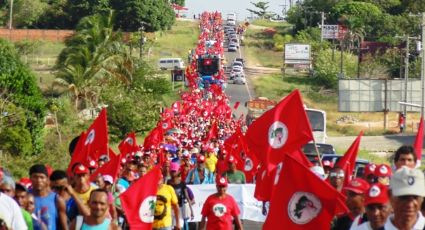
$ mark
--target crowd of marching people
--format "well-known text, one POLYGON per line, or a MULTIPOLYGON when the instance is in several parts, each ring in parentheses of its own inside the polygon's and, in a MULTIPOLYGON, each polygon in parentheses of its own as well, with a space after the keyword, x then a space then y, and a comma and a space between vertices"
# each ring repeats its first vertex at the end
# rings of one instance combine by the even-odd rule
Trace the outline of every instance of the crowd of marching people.
MULTIPOLYGON (((423 172, 416 168, 418 159, 415 148, 403 145, 394 154, 393 165, 368 163, 362 176, 353 178, 353 161, 348 157, 357 155, 347 150, 347 160, 343 157, 339 163, 317 160, 311 163, 298 148, 312 139, 310 128, 300 123, 306 115, 300 103, 301 112, 292 126, 283 119, 270 128, 259 121, 252 124, 247 131, 242 117, 235 119, 227 97, 220 82, 200 87, 196 69, 196 58, 203 55, 223 55, 222 42, 223 38, 221 13, 202 13, 200 20, 201 35, 191 64, 186 70, 190 90, 181 93, 181 98, 163 111, 157 125, 149 134, 142 145, 137 145, 134 132, 130 134, 118 145, 119 155, 108 147, 106 119, 106 109, 102 110, 91 126, 70 144, 71 162, 66 170, 54 169, 44 164, 35 164, 28 169, 28 177, 14 178, 5 167, 0 170, 0 229, 26 230, 83 229, 153 229, 160 230, 183 229, 243 229, 238 203, 227 191, 229 184, 256 183, 255 198, 263 203, 263 214, 268 216, 263 229, 374 229, 425 229, 423 197, 425 197, 425 182, 423 172), (195 214, 193 206, 199 201, 188 185, 209 185, 216 185, 216 193, 210 195, 203 204, 200 223, 192 222, 195 214), (263 141, 260 128, 272 133, 265 141, 270 147, 261 150, 259 141, 263 141), (264 154, 284 148, 287 154, 281 157, 264 154), (310 133, 293 135, 292 128, 302 131, 305 126, 310 133), (217 41, 212 47, 204 46, 207 40, 217 41)), ((298 98, 296 93, 287 97, 279 106, 299 106, 287 101, 298 98)), ((217 80, 226 79, 221 69, 213 78, 217 80)), ((273 110, 268 115, 276 117, 273 110)))

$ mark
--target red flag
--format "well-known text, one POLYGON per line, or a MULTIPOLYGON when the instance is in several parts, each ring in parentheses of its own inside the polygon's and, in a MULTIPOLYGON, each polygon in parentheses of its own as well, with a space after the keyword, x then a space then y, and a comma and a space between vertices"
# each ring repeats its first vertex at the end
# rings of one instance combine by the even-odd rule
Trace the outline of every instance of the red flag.
POLYGON ((414 146, 417 157, 417 166, 418 168, 421 164, 422 151, 424 134, 423 131, 423 118, 422 116, 419 125, 417 134, 415 139, 414 146))
POLYGON ((87 162, 88 157, 85 151, 83 151, 84 141, 86 138, 86 133, 84 132, 83 131, 80 135, 73 153, 69 164, 67 169, 67 173, 70 177, 72 174, 72 166, 76 163, 83 163, 87 162))
POLYGON ((262 201, 270 201, 274 190, 276 185, 279 180, 280 172, 282 168, 282 163, 280 163, 270 169, 267 165, 262 165, 260 169, 258 170, 256 180, 256 184, 254 194, 254 196, 257 200, 262 201))
POLYGON ((344 170, 345 174, 345 176, 344 185, 348 184, 351 180, 351 177, 353 173, 354 167, 355 169, 356 160, 359 148, 361 138, 363 134, 362 130, 360 133, 349 148, 341 159, 336 163, 336 167, 339 167, 344 170))
POLYGON ((67 171, 70 176, 72 166, 76 163, 81 163, 87 165, 90 160, 96 160, 102 155, 108 153, 108 134, 107 127, 106 110, 105 108, 101 110, 98 116, 93 122, 87 131, 81 134, 75 149, 67 171))
POLYGON ((321 179, 295 159, 289 154, 284 157, 283 168, 276 189, 280 193, 274 193, 271 200, 269 213, 263 227, 264 230, 276 229, 276 226, 285 226, 285 229, 297 230, 298 229, 330 229, 331 221, 337 210, 343 209, 338 206, 345 206, 339 199, 339 192, 332 187, 327 183, 321 179))
POLYGON ((311 140, 313 140, 313 135, 301 98, 300 92, 296 90, 287 96, 273 108, 265 113, 251 124, 248 129, 246 135, 248 145, 251 151, 253 151, 263 163, 272 164, 276 164, 282 161, 286 153, 290 153, 300 148, 311 140))
POLYGON ((97 160, 100 156, 108 153, 108 134, 107 121, 106 110, 104 107, 99 114, 87 131, 87 135, 84 144, 84 149, 88 155, 91 160, 97 160))
POLYGON ((96 170, 90 177, 90 181, 95 181, 97 176, 100 174, 101 175, 110 175, 113 179, 114 183, 118 175, 120 168, 121 159, 123 155, 124 154, 118 154, 120 155, 115 154, 112 149, 109 149, 109 152, 110 160, 101 167, 96 170))
POLYGON ((161 173, 160 168, 156 167, 151 170, 144 176, 139 179, 133 184, 123 193, 120 195, 121 203, 131 229, 146 230, 151 230, 154 219, 155 206, 159 180, 160 180, 161 173))
POLYGON ((205 142, 207 142, 214 138, 217 138, 218 132, 218 126, 216 122, 213 122, 210 128, 204 141, 205 142))
POLYGON ((148 135, 144 140, 144 149, 151 149, 157 147, 163 141, 164 135, 162 127, 156 126, 148 135))
POLYGON ((118 146, 120 153, 125 155, 125 154, 139 151, 140 149, 136 142, 135 132, 130 132, 124 140, 122 140, 118 146))
POLYGON ((233 108, 235 109, 235 110, 239 107, 240 103, 238 100, 237 103, 236 101, 233 108))
POLYGON ((297 161, 301 163, 305 166, 309 168, 313 166, 312 162, 306 157, 305 153, 302 152, 302 150, 297 150, 292 153, 291 152, 291 156, 297 160, 297 161))

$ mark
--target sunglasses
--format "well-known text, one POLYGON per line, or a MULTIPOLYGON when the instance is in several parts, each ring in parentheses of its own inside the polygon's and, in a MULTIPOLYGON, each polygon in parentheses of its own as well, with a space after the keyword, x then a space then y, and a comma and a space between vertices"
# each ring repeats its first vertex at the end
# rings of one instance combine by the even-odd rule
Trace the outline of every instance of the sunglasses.
POLYGON ((343 178, 345 176, 344 173, 339 173, 333 172, 328 175, 331 177, 343 178))

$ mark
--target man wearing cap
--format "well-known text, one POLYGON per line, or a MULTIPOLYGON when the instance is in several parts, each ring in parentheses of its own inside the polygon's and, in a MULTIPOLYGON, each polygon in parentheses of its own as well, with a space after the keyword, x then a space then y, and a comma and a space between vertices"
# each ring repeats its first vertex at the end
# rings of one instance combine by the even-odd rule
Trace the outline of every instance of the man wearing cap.
MULTIPOLYGON (((59 229, 68 229, 66 212, 66 208, 64 200, 54 192, 51 191, 49 187, 49 182, 48 173, 45 165, 40 164, 36 164, 31 167, 29 171, 30 178, 32 183, 32 193, 34 197, 35 204, 35 208, 34 213, 37 217, 37 219, 41 220, 46 227, 50 230, 59 229), (56 226, 58 222, 60 226, 56 226)), ((35 222, 33 222, 35 230, 41 230, 43 226, 41 226, 35 222)))
POLYGON ((200 225, 200 230, 204 230, 206 225, 207 230, 219 229, 224 230, 232 229, 233 225, 232 221, 234 220, 237 229, 243 230, 243 227, 239 218, 240 211, 238 206, 236 202, 232 196, 226 193, 228 184, 227 179, 223 177, 218 177, 216 184, 217 192, 209 196, 206 200, 201 211, 202 217, 200 225))
POLYGON ((415 230, 424 229, 425 223, 425 219, 420 212, 420 208, 423 201, 423 197, 425 196, 425 187, 424 174, 419 170, 406 167, 402 167, 396 171, 391 178, 390 183, 391 195, 390 199, 394 214, 390 215, 385 224, 385 230, 400 229, 413 229, 415 230))
POLYGON ((395 153, 394 156, 394 164, 397 170, 403 166, 405 166, 409 168, 415 168, 416 166, 417 158, 415 150, 412 146, 408 145, 404 145, 400 147, 399 147, 395 153))
POLYGON ((326 177, 328 176, 331 170, 334 166, 334 163, 332 161, 328 160, 323 160, 322 163, 325 175, 326 175, 326 177))
POLYGON ((369 184, 364 180, 360 178, 356 178, 351 180, 349 184, 342 189, 346 195, 346 204, 349 210, 347 214, 337 218, 335 224, 332 229, 339 230, 348 230, 352 225, 356 226, 366 221, 365 216, 363 215, 365 211, 364 208, 365 195, 369 188, 369 184))
POLYGON ((228 164, 229 170, 225 172, 222 176, 227 178, 228 182, 232 184, 245 184, 246 182, 246 178, 244 173, 243 172, 236 169, 237 160, 232 156, 231 155, 228 159, 228 164))
POLYGON ((74 189, 77 196, 81 199, 83 203, 87 205, 90 195, 91 191, 92 191, 97 188, 95 188, 90 182, 89 175, 89 169, 81 163, 77 163, 73 169, 73 189, 74 189))
POLYGON ((76 216, 80 214, 83 215, 89 215, 90 212, 89 209, 78 196, 75 191, 72 187, 68 182, 67 175, 65 171, 61 170, 54 170, 50 176, 50 185, 51 189, 59 195, 64 200, 66 208, 66 214, 69 222, 76 218, 76 216))
POLYGON ((210 172, 209 170, 205 168, 205 157, 202 155, 198 155, 197 159, 196 168, 193 169, 189 171, 188 175, 186 178, 186 183, 189 184, 213 184, 214 182, 214 173, 210 172))
POLYGON ((375 172, 377 165, 373 163, 367 163, 364 170, 363 179, 365 179, 369 184, 373 184, 377 182, 377 178, 375 174, 375 172))
POLYGON ((392 174, 392 171, 390 166, 385 164, 379 164, 381 165, 377 165, 375 172, 375 176, 377 177, 377 182, 378 182, 384 185, 388 186, 389 184, 390 178, 392 174))
POLYGON ((366 194, 365 203, 366 209, 365 213, 368 221, 361 224, 357 226, 352 226, 350 230, 382 230, 389 215, 391 214, 392 210, 389 200, 388 187, 382 184, 379 183, 372 185, 366 194))

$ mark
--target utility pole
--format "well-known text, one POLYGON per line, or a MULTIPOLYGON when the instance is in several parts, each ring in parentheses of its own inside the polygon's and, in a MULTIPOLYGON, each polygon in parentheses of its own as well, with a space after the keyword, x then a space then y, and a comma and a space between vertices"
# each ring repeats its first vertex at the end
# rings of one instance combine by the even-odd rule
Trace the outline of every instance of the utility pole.
MULTIPOLYGON (((325 18, 325 14, 323 11, 319 13, 321 13, 321 30, 323 30, 325 18)), ((321 42, 323 42, 323 36, 321 36, 321 42)))
POLYGON ((424 119, 424 111, 425 89, 425 66, 425 14, 423 11, 422 15, 421 26, 422 32, 421 36, 422 42, 421 56, 422 54, 421 71, 421 89, 422 93, 421 98, 421 119, 424 119))
MULTIPOLYGON (((409 68, 410 62, 409 64, 410 50, 410 40, 413 39, 418 39, 418 37, 409 37, 409 35, 406 35, 402 37, 406 42, 406 51, 404 61, 405 70, 404 71, 404 102, 407 103, 408 99, 408 92, 409 72, 409 68)), ((403 110, 404 118, 405 116, 403 124, 405 128, 403 131, 404 133, 407 129, 406 130, 407 118, 407 106, 405 103, 403 110)))
POLYGON ((13 19, 13 8, 14 0, 10 0, 10 7, 9 11, 10 9, 9 16, 9 30, 12 30, 12 27, 13 23, 12 25, 13 19))

